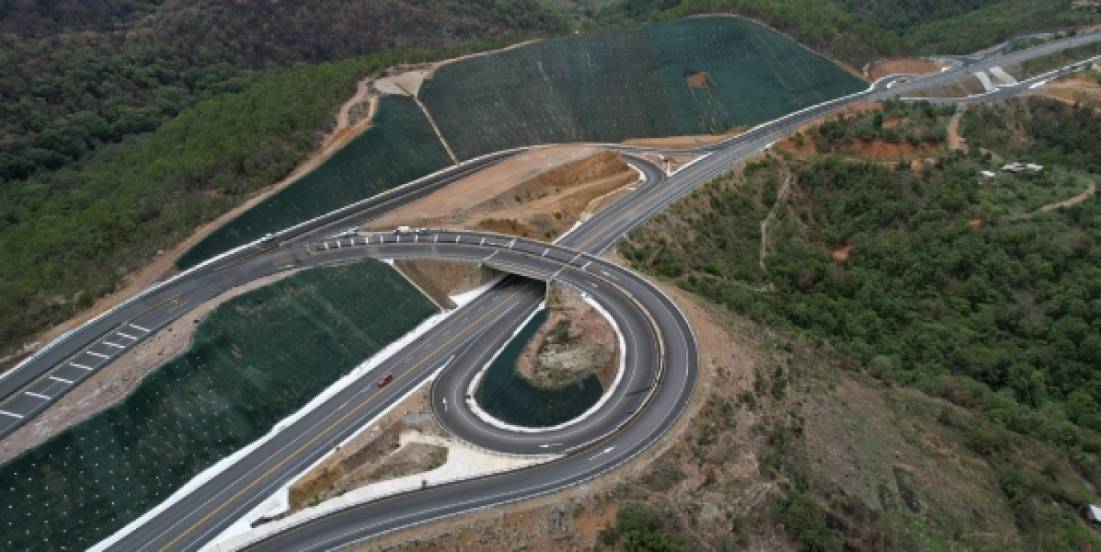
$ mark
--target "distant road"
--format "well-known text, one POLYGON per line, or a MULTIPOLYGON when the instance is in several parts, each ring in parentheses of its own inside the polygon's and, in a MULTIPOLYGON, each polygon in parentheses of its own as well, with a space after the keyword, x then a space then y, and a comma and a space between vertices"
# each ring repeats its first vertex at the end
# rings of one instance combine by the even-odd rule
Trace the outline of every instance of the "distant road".
MULTIPOLYGON (((363 257, 386 258, 428 257, 473 260, 530 278, 559 280, 589 292, 633 335, 625 352, 632 381, 593 418, 562 434, 563 442, 550 450, 571 451, 564 459, 521 471, 413 492, 325 516, 256 544, 261 549, 321 550, 337 547, 389 531, 480 508, 546 493, 582 482, 622 464, 653 443, 674 423, 691 393, 697 367, 695 344, 686 321, 668 299, 635 273, 593 256, 612 246, 620 237, 691 191, 807 123, 857 102, 895 97, 962 78, 972 71, 1015 62, 1101 39, 1097 31, 1005 55, 996 54, 971 64, 904 83, 885 78, 867 91, 808 108, 757 127, 725 142, 694 150, 708 156, 667 178, 650 163, 635 159, 631 162, 646 173, 648 181, 604 210, 555 245, 469 232, 431 232, 385 238, 376 243, 353 243, 325 248, 324 234, 408 202, 514 152, 502 152, 430 176, 283 233, 267 243, 248 247, 163 285, 53 343, 0 380, 0 437, 38 413, 48 404, 152 332, 224 290, 287 269, 335 264, 363 257), (646 381, 654 382, 642 393, 626 395, 646 381)), ((498 343, 524 320, 541 298, 543 285, 529 279, 511 278, 458 311, 373 371, 222 473, 144 523, 111 548, 121 550, 192 550, 198 548, 440 367, 452 359, 479 361, 470 344, 498 343), (373 383, 384 371, 395 374, 394 383, 380 390, 373 383)), ((498 451, 528 452, 544 443, 528 436, 500 432, 444 415, 442 421, 465 438, 498 451)), ((450 394, 467 379, 472 366, 452 362, 434 391, 450 394)), ((626 153, 669 150, 616 146, 626 153)))

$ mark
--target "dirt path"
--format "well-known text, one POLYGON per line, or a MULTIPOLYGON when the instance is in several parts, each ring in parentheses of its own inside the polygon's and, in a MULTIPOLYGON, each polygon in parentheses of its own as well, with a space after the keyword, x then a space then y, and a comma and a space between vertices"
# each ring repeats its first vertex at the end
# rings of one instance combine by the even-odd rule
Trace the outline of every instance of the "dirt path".
POLYGON ((442 133, 435 120, 425 104, 415 95, 410 95, 425 116, 441 144, 454 164, 458 164, 459 160, 442 133))
POLYGON ((966 109, 966 104, 958 109, 949 122, 947 129, 947 137, 949 149, 955 151, 966 149, 966 143, 960 132, 960 125, 962 117, 966 109))
POLYGON ((768 253, 768 233, 769 227, 776 214, 778 207, 784 203, 790 191, 793 179, 792 174, 787 174, 777 194, 776 200, 771 207, 768 214, 765 219, 761 221, 760 226, 759 264, 762 269, 766 269, 766 260, 768 253))
POLYGON ((1075 206, 1083 202, 1096 193, 1096 182, 1091 182, 1085 191, 1077 195, 1062 201, 1045 205, 1032 214, 1042 212, 1051 212, 1063 208, 1075 206))

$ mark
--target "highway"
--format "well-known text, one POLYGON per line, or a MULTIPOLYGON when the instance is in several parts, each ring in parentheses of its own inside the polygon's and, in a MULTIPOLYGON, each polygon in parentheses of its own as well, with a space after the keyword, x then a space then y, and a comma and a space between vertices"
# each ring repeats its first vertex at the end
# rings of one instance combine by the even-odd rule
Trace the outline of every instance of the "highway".
MULTIPOLYGON (((536 279, 553 279, 586 291, 612 315, 627 337, 627 379, 596 416, 552 435, 535 436, 497 430, 468 417, 461 407, 442 413, 434 398, 452 397, 451 404, 484 358, 484 352, 508 336, 542 299, 543 283, 512 277, 458 311, 362 379, 175 504, 150 519, 111 547, 120 550, 190 550, 198 548, 432 373, 447 365, 433 389, 433 405, 443 424, 458 435, 486 448, 514 452, 571 452, 562 459, 517 472, 421 490, 339 512, 255 544, 257 549, 325 550, 396 529, 451 515, 546 493, 587 480, 626 462, 653 443, 674 423, 690 395, 697 367, 695 345, 688 324, 670 301, 638 275, 595 257, 632 229, 700 185, 808 122, 860 101, 878 100, 945 84, 981 68, 1012 63, 1101 38, 1101 33, 1090 33, 1006 55, 995 54, 973 64, 903 83, 887 78, 867 91, 793 113, 703 150, 707 157, 667 178, 656 167, 636 158, 631 162, 646 174, 647 181, 553 245, 486 234, 441 231, 404 235, 347 237, 336 247, 319 236, 332 229, 369 219, 512 154, 504 152, 436 174, 279 234, 274 241, 245 248, 158 287, 59 340, 0 380, 0 437, 31 418, 68 389, 159 328, 222 291, 266 275, 293 268, 334 265, 360 258, 447 258, 479 261, 498 269, 536 279), (394 382, 381 390, 373 384, 379 373, 394 373, 394 382)), ((618 147, 626 153, 655 150, 618 147)))

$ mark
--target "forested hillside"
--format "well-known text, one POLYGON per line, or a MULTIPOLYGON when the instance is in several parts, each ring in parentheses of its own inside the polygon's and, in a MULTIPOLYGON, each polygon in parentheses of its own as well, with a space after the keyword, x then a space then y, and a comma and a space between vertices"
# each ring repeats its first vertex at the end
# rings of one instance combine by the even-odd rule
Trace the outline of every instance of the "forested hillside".
POLYGON ((1072 7, 1072 0, 926 0, 914 2, 903 0, 684 0, 674 5, 664 2, 655 2, 655 7, 661 9, 652 16, 661 19, 672 19, 698 13, 729 12, 755 18, 792 35, 801 41, 838 59, 860 66, 879 57, 912 54, 948 54, 967 53, 1028 32, 1074 27, 1101 21, 1097 10, 1072 7))
POLYGON ((404 60, 444 58, 538 34, 557 34, 564 28, 558 13, 535 0, 447 2, 437 0, 261 3, 212 0, 198 2, 122 0, 91 4, 73 1, 2 0, 0 8, 0 204, 0 358, 49 325, 60 322, 116 286, 126 274, 191 232, 196 225, 239 203, 251 193, 282 178, 319 143, 341 101, 353 93, 355 80, 404 60))
MULTIPOLYGON (((969 448, 989 461, 1021 537, 1011 548, 1051 549, 1089 540, 1076 518, 1076 509, 1096 494, 1101 466, 1101 299, 1101 200, 1091 193, 1101 179, 1101 161, 1095 143, 1101 123, 1092 110, 1032 98, 1001 107, 981 107, 962 116, 969 151, 946 150, 944 129, 953 109, 890 104, 884 109, 825 124, 800 136, 741 171, 716 180, 630 236, 620 250, 635 263, 717 303, 772 327, 794 332, 836 351, 853 372, 871 375, 889 385, 906 385, 966 409, 973 420, 964 426, 945 413, 946 425, 966 428, 969 448), (1046 165, 1040 174, 1014 175, 997 170, 1003 159, 1035 161, 1046 165), (1035 441, 1046 442, 1059 456, 1042 465, 1024 451, 1035 441), (898 162, 885 161, 874 152, 899 151, 898 162), (998 171, 994 178, 980 177, 980 170, 998 171)), ((835 509, 834 501, 811 497, 814 508, 835 509)))

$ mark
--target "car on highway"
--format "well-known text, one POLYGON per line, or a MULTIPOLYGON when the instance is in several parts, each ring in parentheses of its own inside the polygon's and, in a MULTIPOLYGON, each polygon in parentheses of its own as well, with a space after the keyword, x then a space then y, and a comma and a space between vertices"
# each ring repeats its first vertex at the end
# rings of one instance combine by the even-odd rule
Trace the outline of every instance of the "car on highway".
POLYGON ((379 378, 376 385, 380 388, 384 387, 393 381, 393 373, 387 373, 379 378))

